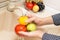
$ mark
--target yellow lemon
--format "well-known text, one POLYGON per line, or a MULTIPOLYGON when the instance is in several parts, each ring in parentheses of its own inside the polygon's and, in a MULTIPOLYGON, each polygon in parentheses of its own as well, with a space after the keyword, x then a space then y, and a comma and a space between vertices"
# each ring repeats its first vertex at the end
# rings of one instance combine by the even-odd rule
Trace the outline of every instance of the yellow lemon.
POLYGON ((24 21, 28 20, 28 17, 26 16, 21 16, 20 18, 19 16, 18 22, 23 25, 27 25, 28 23, 24 21))
POLYGON ((39 11, 39 6, 38 5, 34 5, 33 9, 33 13, 34 11, 35 13, 39 11))

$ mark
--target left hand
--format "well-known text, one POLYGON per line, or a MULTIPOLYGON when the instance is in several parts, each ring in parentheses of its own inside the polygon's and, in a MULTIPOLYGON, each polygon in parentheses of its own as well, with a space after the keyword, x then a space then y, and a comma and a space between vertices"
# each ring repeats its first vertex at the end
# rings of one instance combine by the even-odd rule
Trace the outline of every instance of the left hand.
MULTIPOLYGON (((42 38, 42 37, 44 33, 43 31, 37 30, 38 31, 28 32, 22 32, 22 31, 20 32, 18 32, 26 37, 37 37, 42 38)), ((21 36, 21 35, 20 34, 20 36, 21 36)))

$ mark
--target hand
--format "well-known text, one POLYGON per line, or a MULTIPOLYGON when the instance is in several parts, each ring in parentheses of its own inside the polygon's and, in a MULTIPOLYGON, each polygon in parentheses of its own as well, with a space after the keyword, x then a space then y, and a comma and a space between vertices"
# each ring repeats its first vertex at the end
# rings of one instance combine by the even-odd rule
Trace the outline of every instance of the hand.
POLYGON ((43 25, 44 23, 44 19, 42 18, 37 17, 35 14, 27 14, 25 15, 29 17, 28 21, 27 19, 26 22, 30 23, 33 22, 37 24, 38 25, 43 25))
POLYGON ((27 14, 25 15, 29 17, 29 18, 26 22, 30 23, 33 22, 37 24, 38 25, 43 26, 41 25, 53 24, 54 23, 52 17, 52 16, 47 17, 43 18, 38 17, 34 14, 29 13, 31 14, 27 14))
POLYGON ((43 31, 37 30, 38 31, 28 32, 24 32, 22 31, 18 33, 22 34, 20 36, 24 35, 24 37, 37 37, 42 38, 42 37, 44 33, 43 31))

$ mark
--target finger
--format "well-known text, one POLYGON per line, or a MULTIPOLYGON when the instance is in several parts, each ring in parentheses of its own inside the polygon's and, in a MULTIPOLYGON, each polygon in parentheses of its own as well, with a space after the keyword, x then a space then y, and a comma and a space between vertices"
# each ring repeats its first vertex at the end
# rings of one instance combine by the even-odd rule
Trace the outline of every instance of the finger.
POLYGON ((31 17, 33 18, 29 18, 29 19, 25 21, 28 23, 30 23, 34 21, 35 19, 35 17, 31 17))

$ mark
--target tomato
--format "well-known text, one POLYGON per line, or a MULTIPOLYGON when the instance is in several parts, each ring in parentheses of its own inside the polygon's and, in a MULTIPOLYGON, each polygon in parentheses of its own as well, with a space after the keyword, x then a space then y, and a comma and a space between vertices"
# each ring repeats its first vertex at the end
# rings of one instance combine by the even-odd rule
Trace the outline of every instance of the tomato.
POLYGON ((15 31, 19 36, 19 32, 22 31, 26 32, 27 30, 25 25, 18 24, 17 26, 16 24, 15 31))
POLYGON ((33 6, 33 4, 29 2, 27 2, 26 5, 27 8, 31 10, 32 10, 33 6))

